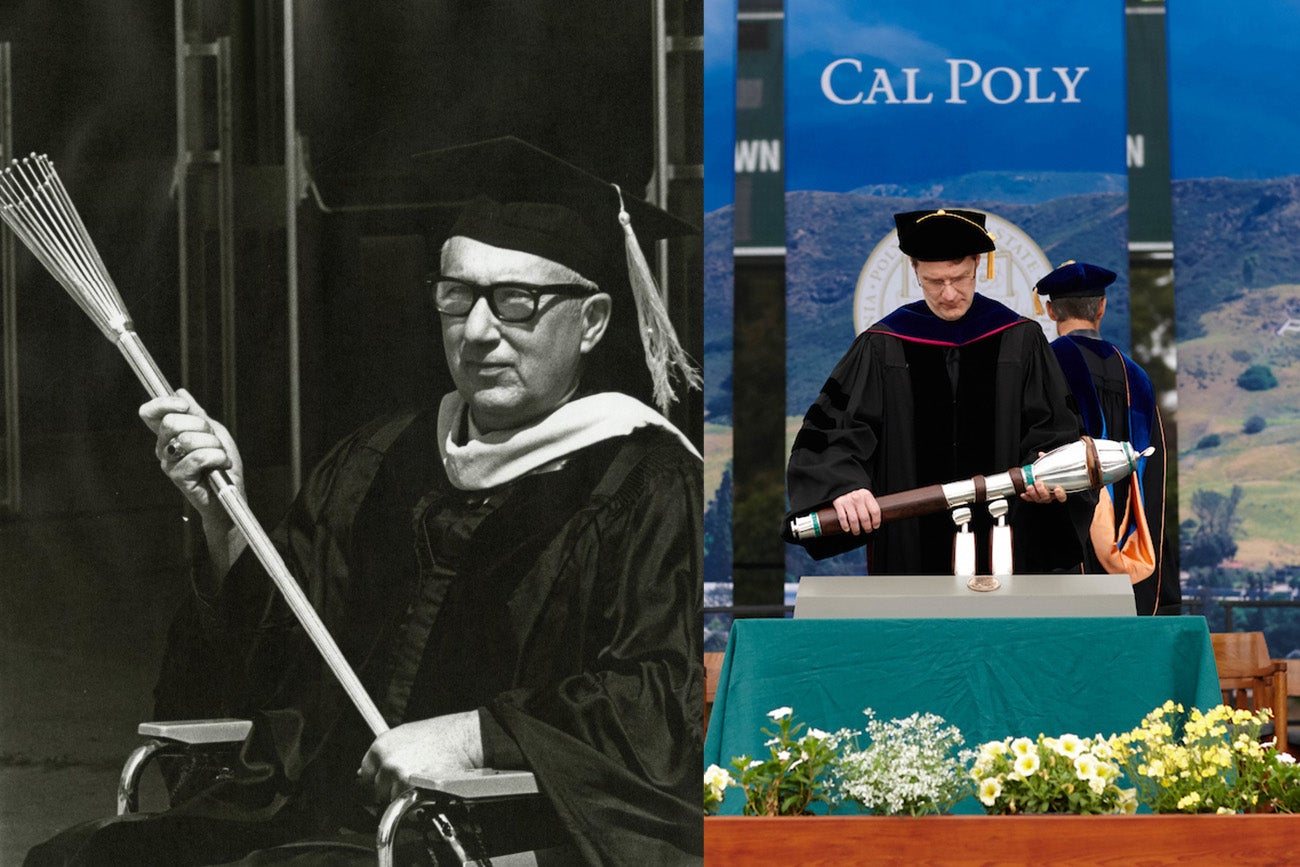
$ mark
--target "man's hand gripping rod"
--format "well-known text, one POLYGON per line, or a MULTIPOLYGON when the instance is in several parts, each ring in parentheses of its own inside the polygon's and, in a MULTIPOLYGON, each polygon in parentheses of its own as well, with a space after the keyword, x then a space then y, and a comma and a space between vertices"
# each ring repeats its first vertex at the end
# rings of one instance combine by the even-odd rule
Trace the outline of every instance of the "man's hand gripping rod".
MULTIPOLYGON (((152 398, 175 394, 134 330, 130 316, 98 253, 50 160, 34 154, 20 161, 15 160, 0 173, 0 216, 123 355, 152 398)), ((217 469, 207 475, 207 484, 253 550, 341 685, 376 736, 388 731, 387 724, 241 494, 225 472, 217 469)))

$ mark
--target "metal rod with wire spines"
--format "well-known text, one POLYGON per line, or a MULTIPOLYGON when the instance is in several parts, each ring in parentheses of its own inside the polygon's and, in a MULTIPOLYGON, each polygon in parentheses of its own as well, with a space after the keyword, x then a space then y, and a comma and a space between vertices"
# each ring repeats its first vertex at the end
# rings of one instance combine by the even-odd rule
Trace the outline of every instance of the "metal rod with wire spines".
MULTIPOLYGON (((136 333, 123 301, 52 163, 46 156, 33 154, 21 160, 14 160, 0 174, 0 217, 122 354, 151 397, 171 396, 175 393, 136 333)), ((238 489, 225 472, 217 469, 208 474, 206 482, 260 561, 324 659, 376 737, 388 730, 387 724, 238 489)))

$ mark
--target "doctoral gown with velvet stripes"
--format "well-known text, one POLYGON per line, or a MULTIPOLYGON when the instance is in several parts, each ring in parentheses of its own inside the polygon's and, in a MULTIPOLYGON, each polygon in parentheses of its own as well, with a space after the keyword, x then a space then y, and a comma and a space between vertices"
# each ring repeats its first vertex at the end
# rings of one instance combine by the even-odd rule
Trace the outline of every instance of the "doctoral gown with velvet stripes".
MULTIPOLYGON (((785 521, 787 541, 790 518, 828 505, 838 496, 863 487, 877 496, 999 472, 1030 463, 1040 454, 1078 439, 1079 429, 1064 380, 1039 324, 978 293, 964 317, 951 323, 933 315, 922 301, 906 305, 860 334, 835 367, 806 416, 793 444, 786 477, 791 511, 785 521)), ((946 510, 931 515, 890 521, 871 534, 826 536, 803 544, 816 559, 823 559, 868 543, 869 574, 952 574, 954 523, 946 510)), ((1068 505, 1036 505, 1010 499, 1015 571, 1021 573, 1078 570, 1094 497, 1087 493, 1072 495, 1068 505)), ((984 505, 972 507, 979 574, 988 573, 991 520, 984 505)))
MULTIPOLYGON (((1149 377, 1144 370, 1115 346, 1094 333, 1073 332, 1051 343, 1075 397, 1085 432, 1092 436, 1132 442, 1139 451, 1150 445, 1156 451, 1141 463, 1141 495, 1156 557, 1153 574, 1133 585, 1137 614, 1178 613, 1182 595, 1178 575, 1168 568, 1170 544, 1164 533, 1165 506, 1166 446, 1162 422, 1149 377)), ((1132 477, 1118 480, 1112 488, 1117 526, 1122 519, 1132 477)), ((1088 571, 1102 571, 1090 545, 1086 550, 1088 571)))

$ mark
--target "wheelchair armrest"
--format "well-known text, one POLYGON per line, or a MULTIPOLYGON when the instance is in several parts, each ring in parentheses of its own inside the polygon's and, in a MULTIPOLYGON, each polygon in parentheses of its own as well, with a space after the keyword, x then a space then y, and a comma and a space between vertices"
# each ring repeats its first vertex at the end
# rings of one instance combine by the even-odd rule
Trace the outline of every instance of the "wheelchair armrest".
POLYGON ((245 739, 252 727, 251 721, 236 719, 221 718, 215 719, 157 722, 147 722, 139 724, 138 731, 140 735, 164 739, 190 745, 235 742, 241 742, 245 739))
POLYGON ((450 775, 428 776, 420 774, 413 775, 408 781, 415 788, 440 792, 464 799, 534 794, 539 791, 533 772, 518 770, 498 770, 486 768, 464 771, 450 775))
MULTIPOLYGON (((470 853, 445 808, 449 801, 468 802, 517 797, 539 796, 536 778, 531 771, 479 769, 435 776, 416 774, 407 781, 412 787, 390 804, 381 817, 376 837, 377 867, 392 867, 394 845, 398 829, 406 815, 420 808, 426 808, 426 819, 462 864, 478 863, 478 856, 470 853)), ((492 857, 492 863, 537 863, 528 852, 518 856, 492 857)))
POLYGON ((147 722, 139 724, 138 733, 150 739, 134 750, 127 759, 120 776, 117 797, 117 816, 137 812, 140 778, 149 762, 157 756, 183 755, 208 749, 230 747, 243 741, 251 729, 251 721, 234 719, 210 719, 168 722, 147 722))

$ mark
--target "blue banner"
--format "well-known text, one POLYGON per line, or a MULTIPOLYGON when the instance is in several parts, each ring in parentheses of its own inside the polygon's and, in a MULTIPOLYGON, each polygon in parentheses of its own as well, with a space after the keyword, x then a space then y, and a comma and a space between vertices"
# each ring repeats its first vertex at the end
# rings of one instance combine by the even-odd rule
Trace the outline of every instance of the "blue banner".
MULTIPOLYGON (((1233 9, 1205 0, 1181 0, 1167 9, 1178 374, 1179 503, 1185 595, 1279 600, 1296 599, 1300 573, 1300 451, 1295 443, 1300 421, 1300 178, 1300 118, 1295 109, 1295 46, 1300 43, 1300 2, 1278 2, 1233 9)), ((1279 658, 1300 647, 1300 625, 1290 611, 1244 608, 1236 628, 1267 629, 1270 653, 1279 658)), ((1218 629, 1218 612, 1207 603, 1205 612, 1218 629)))
MULTIPOLYGON (((705 605, 722 607, 732 602, 732 398, 731 394, 734 279, 733 250, 735 107, 737 25, 736 2, 706 3, 704 27, 704 324, 705 478, 704 555, 705 605)), ((729 619, 705 616, 705 650, 720 650, 724 647, 729 619)))
MULTIPOLYGON (((949 0, 891 0, 866 4, 843 0, 787 0, 786 81, 787 414, 790 437, 834 365, 856 334, 896 307, 920 297, 893 234, 893 213, 927 207, 957 206, 984 211, 997 244, 995 279, 981 279, 977 290, 1033 317, 1032 285, 1064 260, 1090 261, 1122 275, 1109 292, 1103 336, 1128 348, 1127 217, 1123 3, 1039 2, 1000 11, 949 0)), ((865 565, 861 551, 817 563, 792 546, 787 557, 787 574, 863 572, 865 565)), ((1050 336, 1056 335, 1045 315, 1038 316, 1050 336)))

